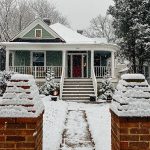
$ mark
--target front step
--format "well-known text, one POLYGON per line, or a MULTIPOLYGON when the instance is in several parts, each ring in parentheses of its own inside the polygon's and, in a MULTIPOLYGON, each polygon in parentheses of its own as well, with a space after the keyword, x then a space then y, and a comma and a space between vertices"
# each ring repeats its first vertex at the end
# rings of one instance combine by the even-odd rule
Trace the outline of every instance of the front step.
POLYGON ((63 90, 62 95, 62 100, 69 101, 69 100, 72 101, 89 101, 90 99, 90 95, 93 95, 94 93, 94 89, 92 79, 65 79, 64 82, 63 90))

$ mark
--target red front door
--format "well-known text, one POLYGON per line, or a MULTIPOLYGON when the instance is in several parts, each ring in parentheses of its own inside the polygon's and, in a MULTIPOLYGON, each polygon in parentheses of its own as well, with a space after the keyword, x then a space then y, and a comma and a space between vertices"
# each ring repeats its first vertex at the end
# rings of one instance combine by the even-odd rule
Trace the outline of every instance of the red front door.
POLYGON ((74 78, 75 77, 82 77, 82 55, 73 55, 73 60, 72 58, 73 63, 72 61, 73 67, 73 71, 72 69, 73 74, 72 72, 74 78))

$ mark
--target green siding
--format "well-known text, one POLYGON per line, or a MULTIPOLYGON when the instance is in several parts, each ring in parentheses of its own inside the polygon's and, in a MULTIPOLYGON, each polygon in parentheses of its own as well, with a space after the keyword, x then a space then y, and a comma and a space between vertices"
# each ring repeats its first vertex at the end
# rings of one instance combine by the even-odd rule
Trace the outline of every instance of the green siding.
POLYGON ((15 54, 14 65, 17 66, 30 66, 30 52, 28 51, 16 51, 15 54))
POLYGON ((46 65, 49 66, 53 65, 54 66, 62 66, 62 52, 60 51, 47 51, 46 54, 46 61, 47 59, 46 65))
POLYGON ((42 29, 42 37, 43 39, 50 38, 55 38, 53 36, 40 25, 39 24, 37 25, 26 34, 22 37, 27 38, 35 38, 35 29, 42 29))

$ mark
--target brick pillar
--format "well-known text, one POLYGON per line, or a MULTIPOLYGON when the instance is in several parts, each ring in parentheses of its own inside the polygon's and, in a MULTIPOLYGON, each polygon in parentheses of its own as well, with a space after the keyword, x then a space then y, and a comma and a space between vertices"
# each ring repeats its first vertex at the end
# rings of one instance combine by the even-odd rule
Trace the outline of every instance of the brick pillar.
POLYGON ((6 91, 0 101, 0 150, 42 150, 43 130, 43 119, 44 107, 39 95, 37 87, 33 78, 33 76, 23 75, 14 75, 8 84, 6 91))
POLYGON ((142 74, 127 74, 121 76, 121 79, 118 84, 116 88, 115 92, 113 96, 113 99, 110 110, 111 114, 111 126, 112 146, 112 150, 150 150, 150 87, 142 74))
POLYGON ((18 149, 33 150, 42 150, 42 135, 43 137, 42 128, 43 118, 43 114, 42 114, 37 118, 0 118, 0 150, 5 150, 9 149, 14 150, 18 149))
POLYGON ((112 146, 112 150, 150 150, 150 117, 118 117, 112 110, 111 112, 111 126, 112 146))

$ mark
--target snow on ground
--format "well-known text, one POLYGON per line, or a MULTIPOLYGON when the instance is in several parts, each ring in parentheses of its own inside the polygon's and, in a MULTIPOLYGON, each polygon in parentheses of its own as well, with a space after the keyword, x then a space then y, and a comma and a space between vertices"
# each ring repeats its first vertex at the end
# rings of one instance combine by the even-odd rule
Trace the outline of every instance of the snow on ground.
POLYGON ((89 128, 94 141, 96 150, 111 150, 111 118, 109 110, 109 104, 89 104, 70 102, 69 104, 69 108, 67 109, 78 110, 86 110, 87 120, 89 124, 89 128))
POLYGON ((81 111, 75 110, 69 110, 68 113, 67 117, 66 124, 63 136, 63 141, 61 145, 61 150, 92 150, 94 149, 94 145, 89 131, 88 128, 88 123, 87 123, 85 111, 79 110, 81 111))
POLYGON ((57 150, 59 149, 62 138, 62 134, 64 129, 65 120, 67 112, 67 103, 66 103, 62 101, 54 102, 55 101, 50 101, 50 97, 49 96, 42 98, 45 108, 44 118, 43 127, 43 150, 57 150))
MULTIPOLYGON (((65 121, 67 114, 67 110, 77 110, 75 111, 85 110, 87 118, 87 120, 89 124, 89 128, 94 141, 96 150, 111 150, 111 120, 109 110, 109 105, 107 104, 90 104, 71 102, 67 103, 67 102, 60 101, 54 102, 55 101, 50 101, 50 97, 47 96, 42 98, 45 108, 44 120, 43 133, 43 150, 58 150, 60 145, 62 141, 62 134, 64 130, 65 126, 65 121)), ((82 149, 85 150, 89 150, 87 149, 82 149)))
POLYGON ((107 104, 99 104, 101 105, 93 106, 92 107, 92 108, 87 110, 87 118, 89 125, 90 130, 94 141, 95 142, 95 146, 96 150, 111 150, 111 118, 109 110, 109 105, 107 104))

